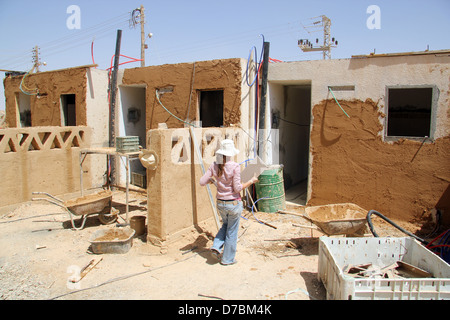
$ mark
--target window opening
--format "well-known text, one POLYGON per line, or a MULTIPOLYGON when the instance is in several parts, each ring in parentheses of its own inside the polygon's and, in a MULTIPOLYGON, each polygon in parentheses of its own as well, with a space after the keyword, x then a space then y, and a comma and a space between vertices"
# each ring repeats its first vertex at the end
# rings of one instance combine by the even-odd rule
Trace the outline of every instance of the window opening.
POLYGON ((64 126, 76 126, 76 105, 75 103, 76 99, 76 95, 74 94, 63 94, 65 95, 61 95, 61 125, 64 126))
POLYGON ((223 90, 212 90, 208 91, 199 91, 199 106, 200 120, 202 124, 202 127, 219 127, 223 126, 223 90))
POLYGON ((388 88, 388 105, 387 128, 387 136, 416 137, 431 137, 432 130, 433 102, 433 87, 401 87, 397 88, 388 88))
POLYGON ((31 101, 30 96, 22 93, 17 93, 16 96, 16 107, 18 111, 19 117, 19 121, 20 127, 30 127, 32 126, 31 119, 31 101))

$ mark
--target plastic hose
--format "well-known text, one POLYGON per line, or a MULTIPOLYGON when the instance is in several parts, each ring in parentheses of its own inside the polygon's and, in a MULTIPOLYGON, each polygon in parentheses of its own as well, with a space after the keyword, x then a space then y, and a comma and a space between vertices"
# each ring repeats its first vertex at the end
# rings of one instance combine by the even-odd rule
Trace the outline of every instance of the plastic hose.
POLYGON ((265 223, 261 221, 254 215, 253 208, 254 206, 255 208, 256 204, 259 200, 265 199, 268 197, 262 197, 264 198, 259 198, 258 200, 254 202, 254 205, 252 205, 252 209, 251 212, 253 216, 259 223, 264 224, 265 224, 265 223))
MULTIPOLYGON (((248 86, 251 87, 255 82, 257 78, 258 74, 258 72, 256 72, 255 76, 252 82, 253 83, 249 83, 248 75, 250 60, 251 54, 253 50, 255 53, 255 63, 258 67, 257 56, 257 50, 255 46, 253 46, 249 53, 248 62, 247 60, 246 75, 246 81, 248 86)), ((257 67, 256 69, 258 69, 257 67)))
POLYGON ((450 229, 442 233, 438 236, 436 237, 428 243, 427 248, 429 248, 437 239, 442 238, 440 242, 441 242, 446 234, 449 233, 450 236, 450 229))
POLYGON ((386 217, 384 216, 380 213, 374 210, 370 210, 367 215, 367 221, 370 229, 372 233, 375 237, 379 237, 377 233, 375 232, 371 219, 371 215, 374 214, 380 217, 401 231, 406 234, 416 239, 426 245, 429 243, 423 239, 422 239, 402 228, 386 217))
POLYGON ((19 87, 22 92, 27 95, 38 95, 39 93, 38 89, 31 89, 27 88, 24 84, 25 78, 37 67, 35 66, 23 76, 21 81, 19 87), (25 90, 35 90, 36 92, 37 93, 30 92, 25 90))
POLYGON ((263 44, 261 54, 259 61, 258 60, 257 54, 257 50, 255 46, 254 46, 250 49, 249 56, 247 61, 246 76, 246 81, 249 87, 252 87, 256 81, 258 77, 261 64, 263 56, 264 50, 264 45, 265 39, 263 34, 259 35, 263 38, 263 44), (256 73, 251 85, 249 82, 248 75, 250 60, 251 54, 253 50, 255 54, 255 57, 256 73))
POLYGON ((164 106, 160 100, 160 97, 157 89, 155 92, 157 100, 159 103, 164 109, 167 112, 173 117, 182 122, 188 125, 194 127, 198 127, 195 124, 191 123, 188 122, 183 120, 175 115, 171 112, 164 106))
POLYGON ((367 215, 367 221, 370 229, 372 233, 376 238, 378 235, 375 231, 373 227, 371 219, 371 215, 373 214, 377 215, 401 231, 423 243, 427 249, 432 250, 439 256, 444 260, 449 263, 450 261, 450 229, 444 232, 432 240, 433 241, 428 242, 403 229, 389 219, 378 212, 374 210, 370 210, 367 215), (432 245, 437 239, 441 239, 436 245, 432 245))
MULTIPOLYGON (((119 56, 120 56, 131 59, 131 61, 129 61, 123 62, 118 64, 118 66, 129 63, 135 62, 142 61, 142 59, 138 59, 134 58, 124 55, 120 54, 119 56)), ((115 55, 113 55, 111 59, 111 64, 110 68, 105 69, 108 70, 108 81, 111 81, 111 75, 113 67, 113 62, 115 55)), ((110 92, 108 89, 108 101, 110 101, 110 92)), ((109 83, 108 86, 109 88, 109 83)), ((93 59, 93 56, 92 57, 93 59)))
POLYGON ((431 241, 430 241, 426 247, 428 250, 438 249, 433 251, 437 254, 443 259, 447 262, 450 262, 450 229, 449 229, 442 233, 431 241), (438 239, 440 239, 437 245, 431 245, 438 239))
POLYGON ((341 106, 335 96, 332 90, 331 89, 330 87, 329 90, 331 93, 334 99, 340 108, 349 119, 350 117, 341 106))
POLYGON ((94 49, 94 40, 93 38, 91 45, 91 55, 93 64, 95 64, 93 49, 94 49))

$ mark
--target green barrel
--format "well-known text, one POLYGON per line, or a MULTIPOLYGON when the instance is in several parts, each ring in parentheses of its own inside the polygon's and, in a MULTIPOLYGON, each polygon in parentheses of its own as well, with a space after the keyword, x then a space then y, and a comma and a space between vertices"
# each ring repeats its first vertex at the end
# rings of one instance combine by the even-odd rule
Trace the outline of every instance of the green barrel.
POLYGON ((283 170, 282 166, 278 168, 265 170, 258 178, 260 181, 255 184, 257 199, 257 206, 259 211, 272 213, 281 210, 285 210, 285 194, 284 189, 283 170))

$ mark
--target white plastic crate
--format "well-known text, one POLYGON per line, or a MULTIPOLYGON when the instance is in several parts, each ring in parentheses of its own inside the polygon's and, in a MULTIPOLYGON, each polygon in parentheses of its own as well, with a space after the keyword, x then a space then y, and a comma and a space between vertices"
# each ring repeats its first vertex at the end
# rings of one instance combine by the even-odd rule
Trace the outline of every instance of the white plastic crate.
POLYGON ((116 150, 117 152, 126 153, 139 151, 139 137, 137 136, 125 136, 121 137, 116 137, 116 150))
POLYGON ((132 172, 131 177, 131 184, 143 188, 147 188, 146 177, 147 179, 146 173, 140 173, 132 172))
POLYGON ((327 300, 444 300, 450 300, 450 265, 412 238, 343 238, 321 237, 319 243, 319 256, 318 277, 327 289, 327 300), (342 270, 347 265, 357 265, 370 263, 380 266, 389 265, 397 261, 402 261, 431 273, 434 277, 430 278, 387 279, 355 278, 345 274, 342 270))

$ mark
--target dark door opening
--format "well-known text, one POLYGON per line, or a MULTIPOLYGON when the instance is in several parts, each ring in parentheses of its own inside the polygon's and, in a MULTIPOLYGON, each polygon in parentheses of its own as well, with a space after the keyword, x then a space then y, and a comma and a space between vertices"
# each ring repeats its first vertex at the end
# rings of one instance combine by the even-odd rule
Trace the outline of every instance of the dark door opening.
POLYGON ((76 105, 75 103, 76 99, 76 95, 74 94, 63 94, 65 95, 61 95, 61 125, 64 126, 76 126, 76 105))
POLYGON ((219 127, 223 126, 223 90, 216 90, 212 91, 199 91, 199 114, 202 127, 219 127))

